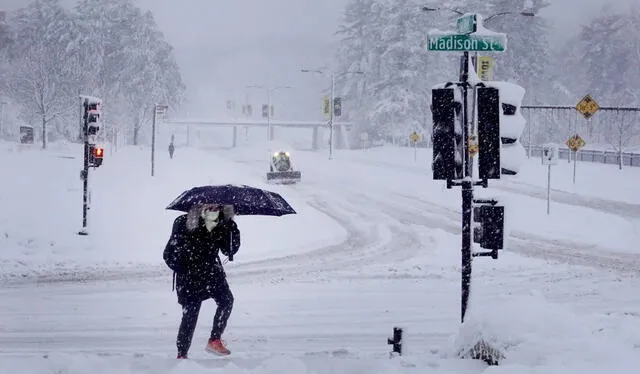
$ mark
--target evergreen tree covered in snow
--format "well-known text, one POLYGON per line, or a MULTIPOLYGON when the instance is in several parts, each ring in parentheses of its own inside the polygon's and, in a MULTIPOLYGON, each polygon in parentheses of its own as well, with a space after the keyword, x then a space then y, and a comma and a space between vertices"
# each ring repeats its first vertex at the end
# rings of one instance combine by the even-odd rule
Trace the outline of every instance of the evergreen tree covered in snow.
POLYGON ((503 12, 511 12, 508 14, 496 16, 484 24, 490 30, 507 33, 508 45, 506 52, 497 53, 493 56, 496 62, 494 79, 513 82, 525 87, 527 91, 524 103, 544 102, 548 101, 546 97, 548 93, 552 67, 551 62, 551 49, 549 41, 549 36, 551 25, 545 18, 539 16, 541 10, 550 4, 545 0, 492 0, 487 2, 492 6, 487 10, 486 17, 503 12), (536 16, 525 16, 520 13, 524 11, 531 12, 536 16))
MULTIPOLYGON (((348 76, 341 80, 339 87, 362 103, 355 108, 360 114, 361 125, 385 136, 401 136, 405 139, 414 128, 429 134, 431 115, 429 108, 432 86, 439 83, 458 80, 461 53, 433 52, 427 51, 427 33, 433 29, 455 32, 455 19, 460 16, 455 12, 477 12, 487 16, 500 12, 521 12, 525 4, 524 0, 514 2, 505 0, 471 1, 456 0, 427 2, 428 7, 439 10, 425 12, 421 9, 426 3, 416 0, 351 0, 345 11, 345 22, 341 29, 342 47, 337 57, 341 70, 356 66, 364 70, 367 75, 364 79, 348 76), (359 90, 347 89, 354 86, 365 87, 359 90)), ((544 19, 536 17, 525 17, 515 14, 495 17, 486 25, 489 29, 507 33, 509 40, 508 52, 494 55, 497 63, 495 79, 513 81, 523 85, 533 87, 532 92, 540 91, 541 98, 549 75, 549 45, 547 41, 549 26, 544 19)), ((542 0, 529 1, 529 10, 536 12, 548 5, 542 0)))

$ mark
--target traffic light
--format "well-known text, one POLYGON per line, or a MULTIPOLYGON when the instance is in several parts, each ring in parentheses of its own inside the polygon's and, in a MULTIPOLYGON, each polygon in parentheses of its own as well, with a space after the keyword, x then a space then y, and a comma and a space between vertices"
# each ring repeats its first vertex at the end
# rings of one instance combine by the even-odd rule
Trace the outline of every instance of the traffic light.
POLYGON ((504 241, 504 207, 502 206, 486 204, 481 204, 473 207, 473 221, 479 224, 473 228, 473 242, 480 244, 481 248, 493 250, 503 249, 504 241))
POLYGON ((526 124, 526 121, 521 112, 522 101, 525 94, 525 90, 522 86, 508 82, 493 81, 486 84, 499 89, 501 106, 500 120, 501 154, 501 173, 504 175, 515 175, 519 172, 520 168, 526 157, 526 152, 519 140, 526 124))
POLYGON ((461 103, 455 100, 455 93, 454 88, 441 88, 432 90, 432 102, 431 107, 433 123, 432 138, 433 148, 432 171, 434 180, 448 180, 461 179, 463 176, 462 131, 461 125, 457 117, 461 111, 461 103))
POLYGON ((265 118, 269 118, 269 106, 267 104, 263 104, 262 107, 262 117, 265 118))
POLYGON ((339 97, 337 97, 335 98, 334 99, 333 107, 334 111, 334 116, 339 117, 340 117, 342 113, 341 102, 341 98, 339 97))
POLYGON ((89 166, 92 167, 98 167, 102 165, 104 153, 104 148, 96 146, 95 144, 90 144, 89 147, 89 166))
POLYGON ((99 122, 100 112, 100 102, 92 100, 86 99, 84 103, 84 108, 85 110, 84 115, 84 119, 86 123, 86 127, 87 135, 95 135, 99 132, 100 128, 99 122))
POLYGON ((482 180, 493 179, 500 179, 501 173, 501 161, 500 152, 501 146, 500 131, 501 127, 500 120, 500 93, 498 89, 493 87, 482 87, 477 89, 478 137, 478 146, 479 150, 478 161, 479 178, 482 180))

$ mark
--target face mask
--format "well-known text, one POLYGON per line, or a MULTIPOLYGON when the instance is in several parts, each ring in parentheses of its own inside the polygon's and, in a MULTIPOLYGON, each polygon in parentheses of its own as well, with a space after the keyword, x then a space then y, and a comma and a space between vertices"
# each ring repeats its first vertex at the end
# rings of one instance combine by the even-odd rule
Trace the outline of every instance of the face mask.
POLYGON ((212 222, 217 220, 218 218, 219 212, 217 211, 205 211, 207 212, 203 212, 203 218, 207 221, 212 222))

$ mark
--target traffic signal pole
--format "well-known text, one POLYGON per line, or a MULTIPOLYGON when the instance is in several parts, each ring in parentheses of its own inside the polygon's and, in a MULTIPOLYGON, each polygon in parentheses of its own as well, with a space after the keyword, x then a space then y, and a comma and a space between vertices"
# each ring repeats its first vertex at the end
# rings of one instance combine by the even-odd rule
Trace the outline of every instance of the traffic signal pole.
POLYGON ((87 227, 88 219, 88 211, 89 207, 88 196, 89 163, 89 153, 90 151, 88 129, 88 99, 84 99, 83 104, 84 110, 82 120, 83 124, 82 128, 84 145, 84 152, 83 169, 81 173, 81 177, 83 181, 83 207, 82 230, 77 234, 82 235, 88 235, 87 227))
POLYGON ((471 220, 473 197, 473 165, 469 153, 469 136, 470 132, 468 106, 469 72, 469 52, 463 52, 463 59, 461 79, 462 91, 462 120, 463 148, 462 152, 464 161, 462 186, 462 237, 461 260, 461 321, 463 324, 467 308, 470 293, 472 269, 471 234, 471 220))

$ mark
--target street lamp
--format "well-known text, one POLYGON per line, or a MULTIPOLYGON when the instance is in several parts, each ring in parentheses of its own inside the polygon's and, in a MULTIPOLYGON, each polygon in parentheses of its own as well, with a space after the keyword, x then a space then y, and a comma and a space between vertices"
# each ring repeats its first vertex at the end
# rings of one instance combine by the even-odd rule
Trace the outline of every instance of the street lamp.
MULTIPOLYGON (((530 17, 534 17, 535 13, 530 9, 528 10, 524 10, 520 12, 515 12, 509 11, 496 13, 484 19, 484 22, 487 22, 493 18, 498 16, 505 15, 518 15, 530 17)), ((423 6, 421 10, 428 12, 434 11, 447 10, 455 13, 459 15, 464 15, 464 13, 458 10, 452 8, 442 7, 435 7, 423 6)))
POLYGON ((448 10, 454 12, 459 15, 463 15, 464 13, 455 9, 446 7, 438 7, 434 8, 434 7, 423 6, 422 10, 425 11, 431 11, 448 10))
POLYGON ((270 123, 271 115, 271 93, 277 90, 282 89, 289 89, 294 87, 286 85, 279 86, 273 87, 269 87, 261 85, 249 85, 245 87, 247 88, 264 89, 267 93, 267 139, 268 145, 271 140, 272 134, 271 121, 270 123))
POLYGON ((333 138, 333 123, 334 111, 335 89, 335 78, 343 76, 350 74, 357 74, 362 75, 366 74, 362 71, 345 71, 336 73, 335 71, 331 71, 329 76, 324 70, 318 69, 313 70, 311 69, 303 69, 299 70, 304 73, 315 73, 320 74, 331 80, 330 114, 329 123, 330 130, 329 149, 329 160, 332 160, 333 138))

